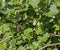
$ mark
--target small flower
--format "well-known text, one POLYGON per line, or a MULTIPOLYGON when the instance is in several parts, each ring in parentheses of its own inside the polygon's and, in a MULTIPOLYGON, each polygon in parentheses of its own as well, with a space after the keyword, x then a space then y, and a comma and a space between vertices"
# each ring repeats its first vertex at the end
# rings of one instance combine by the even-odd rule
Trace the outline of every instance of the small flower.
POLYGON ((28 17, 26 14, 24 19, 26 20, 28 17))
POLYGON ((55 16, 52 17, 55 18, 55 16))
POLYGON ((35 26, 36 25, 36 21, 33 21, 33 26, 35 26))
POLYGON ((37 22, 37 26, 40 26, 40 22, 37 22))

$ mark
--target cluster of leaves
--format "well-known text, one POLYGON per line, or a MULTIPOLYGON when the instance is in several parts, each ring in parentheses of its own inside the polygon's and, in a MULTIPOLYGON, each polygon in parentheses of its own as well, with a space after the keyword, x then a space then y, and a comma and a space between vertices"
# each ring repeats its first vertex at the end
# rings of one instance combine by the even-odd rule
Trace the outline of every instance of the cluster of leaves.
MULTIPOLYGON (((9 36, 13 36, 13 37, 0 44, 0 50, 37 50, 42 47, 46 44, 55 43, 60 42, 60 39, 57 37, 52 37, 54 38, 50 37, 52 38, 49 37, 49 33, 57 34, 60 30, 60 0, 0 0, 0 40, 2 40, 9 37, 9 36)), ((54 50, 58 50, 60 47, 60 46, 55 46, 57 47, 49 47, 44 50, 49 50, 53 49, 54 50)))

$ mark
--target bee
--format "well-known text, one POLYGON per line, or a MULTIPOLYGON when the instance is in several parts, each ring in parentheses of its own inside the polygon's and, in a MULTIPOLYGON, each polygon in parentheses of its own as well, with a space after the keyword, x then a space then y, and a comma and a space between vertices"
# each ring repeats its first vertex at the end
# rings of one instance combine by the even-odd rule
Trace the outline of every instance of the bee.
POLYGON ((60 35, 60 32, 58 32, 58 35, 60 35))
POLYGON ((23 28, 21 24, 18 24, 17 27, 17 32, 20 32, 23 28))

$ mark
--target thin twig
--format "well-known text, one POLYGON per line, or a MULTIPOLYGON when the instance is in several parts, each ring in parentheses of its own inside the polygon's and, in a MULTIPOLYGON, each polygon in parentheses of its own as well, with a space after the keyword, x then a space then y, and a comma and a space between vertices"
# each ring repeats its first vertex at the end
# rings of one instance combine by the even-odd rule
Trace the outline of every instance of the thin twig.
POLYGON ((47 47, 51 46, 55 46, 60 45, 60 43, 55 43, 53 44, 48 44, 39 49, 40 50, 42 50, 46 48, 47 47))
POLYGON ((49 34, 49 37, 60 37, 59 33, 58 35, 54 34, 53 34, 49 34))
POLYGON ((56 37, 60 37, 60 35, 55 35, 56 37))
POLYGON ((12 36, 11 36, 7 37, 7 38, 2 40, 1 42, 0 40, 0 44, 7 40, 8 39, 12 38, 12 36))

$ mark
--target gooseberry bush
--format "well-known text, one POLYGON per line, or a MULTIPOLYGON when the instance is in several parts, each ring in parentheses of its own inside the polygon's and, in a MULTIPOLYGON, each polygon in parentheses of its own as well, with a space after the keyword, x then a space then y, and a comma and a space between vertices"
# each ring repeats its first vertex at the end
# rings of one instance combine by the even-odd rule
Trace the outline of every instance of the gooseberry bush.
POLYGON ((0 0, 0 50, 60 50, 60 45, 56 45, 56 44, 60 44, 59 41, 60 43, 60 0, 0 0), (55 45, 50 45, 53 44, 55 45))

